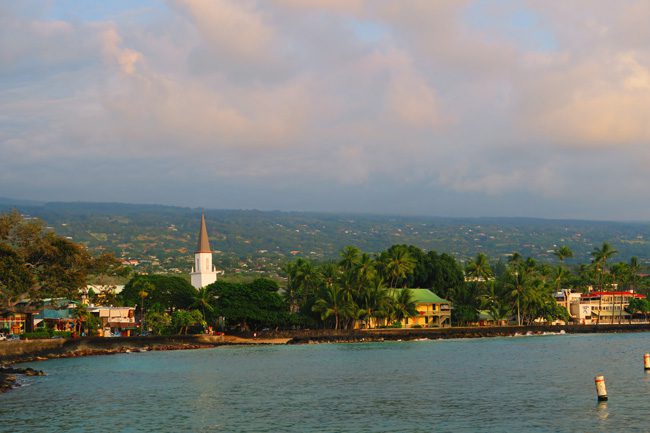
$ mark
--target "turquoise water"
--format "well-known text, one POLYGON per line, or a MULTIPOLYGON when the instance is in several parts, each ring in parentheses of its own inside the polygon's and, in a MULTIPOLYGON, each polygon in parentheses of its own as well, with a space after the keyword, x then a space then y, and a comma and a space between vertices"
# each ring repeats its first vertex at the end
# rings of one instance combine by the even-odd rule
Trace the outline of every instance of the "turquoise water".
POLYGON ((119 432, 123 431, 170 432, 190 431, 207 432, 519 432, 577 432, 650 431, 650 376, 643 373, 642 354, 650 351, 650 333, 631 334, 561 335, 462 340, 249 347, 223 347, 205 350, 139 353, 83 358, 57 359, 28 365, 47 371, 48 377, 26 379, 25 386, 0 396, 0 432, 119 432), (593 379, 596 374, 605 374, 610 398, 606 405, 597 404, 593 379))

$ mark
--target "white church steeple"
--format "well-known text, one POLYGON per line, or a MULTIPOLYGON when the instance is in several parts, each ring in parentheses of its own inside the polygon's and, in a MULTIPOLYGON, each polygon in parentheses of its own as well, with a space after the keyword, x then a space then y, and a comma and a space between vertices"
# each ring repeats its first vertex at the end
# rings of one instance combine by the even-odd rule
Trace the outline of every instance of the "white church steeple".
POLYGON ((191 273, 191 283, 196 289, 201 288, 213 283, 217 280, 217 274, 216 270, 212 264, 212 253, 210 248, 204 214, 202 212, 201 223, 198 239, 197 250, 195 254, 194 266, 191 273))

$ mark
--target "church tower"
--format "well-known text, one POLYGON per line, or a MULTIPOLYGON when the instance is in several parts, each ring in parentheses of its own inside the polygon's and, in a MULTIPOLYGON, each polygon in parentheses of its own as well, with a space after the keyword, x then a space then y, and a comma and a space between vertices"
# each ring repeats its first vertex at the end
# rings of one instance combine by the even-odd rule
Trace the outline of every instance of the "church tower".
POLYGON ((217 280, 217 273, 212 263, 212 253, 210 248, 204 214, 202 212, 200 229, 199 233, 197 249, 195 255, 194 265, 191 274, 191 285, 198 289, 213 283, 217 280))

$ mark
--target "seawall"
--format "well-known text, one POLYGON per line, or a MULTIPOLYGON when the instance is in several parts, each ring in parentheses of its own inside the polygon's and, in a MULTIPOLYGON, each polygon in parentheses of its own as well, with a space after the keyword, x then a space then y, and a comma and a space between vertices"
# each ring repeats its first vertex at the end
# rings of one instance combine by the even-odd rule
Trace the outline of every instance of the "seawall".
POLYGON ((131 351, 166 350, 176 350, 212 347, 217 345, 228 344, 222 336, 189 335, 185 336, 120 337, 110 338, 91 337, 72 339, 46 339, 11 341, 0 342, 0 364, 52 358, 110 354, 131 351))
POLYGON ((482 327, 459 327, 436 329, 381 329, 342 331, 336 331, 309 333, 293 336, 289 344, 299 344, 337 342, 395 341, 400 340, 429 339, 479 338, 490 337, 500 337, 520 335, 529 335, 549 333, 559 333, 563 332, 568 334, 591 333, 606 333, 645 332, 650 331, 650 324, 606 325, 554 325, 520 326, 482 327))
POLYGON ((484 327, 460 327, 437 329, 382 329, 360 330, 333 330, 329 329, 284 331, 271 331, 222 336, 193 335, 101 338, 97 337, 89 337, 73 339, 50 339, 0 342, 0 365, 4 364, 53 358, 109 354, 136 351, 176 350, 206 348, 224 345, 287 344, 388 341, 426 339, 479 338, 565 332, 566 334, 642 332, 650 331, 650 324, 608 325, 555 325, 484 327))

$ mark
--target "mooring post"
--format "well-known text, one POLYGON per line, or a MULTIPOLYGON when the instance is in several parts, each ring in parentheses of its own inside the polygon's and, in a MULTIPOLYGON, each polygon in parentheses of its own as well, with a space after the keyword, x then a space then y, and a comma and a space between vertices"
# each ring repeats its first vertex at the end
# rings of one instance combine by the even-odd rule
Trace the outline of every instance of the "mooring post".
POLYGON ((607 401, 608 399, 605 382, 605 379, 603 375, 600 375, 595 377, 595 382, 597 393, 598 401, 607 401))

